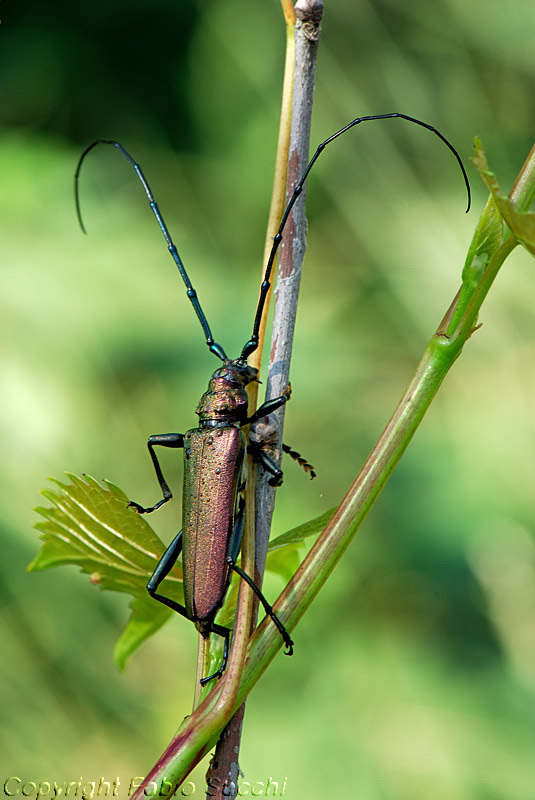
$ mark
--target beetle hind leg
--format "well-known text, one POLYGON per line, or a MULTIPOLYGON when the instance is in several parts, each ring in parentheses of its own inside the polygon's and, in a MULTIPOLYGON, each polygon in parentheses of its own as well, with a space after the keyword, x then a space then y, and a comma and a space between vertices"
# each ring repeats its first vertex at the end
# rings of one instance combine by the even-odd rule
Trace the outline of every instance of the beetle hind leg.
POLYGON ((236 572, 251 588, 257 596, 263 607, 266 613, 271 619, 279 631, 287 648, 286 655, 293 655, 293 642, 287 631, 283 624, 274 612, 272 607, 268 602, 259 587, 255 584, 254 580, 235 564, 240 549, 244 526, 245 502, 243 498, 240 498, 239 507, 233 531, 229 542, 226 561, 230 569, 236 572))
POLYGON ((229 567, 237 573, 251 588, 255 592, 265 611, 277 628, 282 638, 287 649, 285 655, 293 655, 293 647, 294 643, 283 624, 273 610, 272 606, 268 602, 258 586, 255 583, 252 578, 233 562, 230 557, 226 559, 229 567))

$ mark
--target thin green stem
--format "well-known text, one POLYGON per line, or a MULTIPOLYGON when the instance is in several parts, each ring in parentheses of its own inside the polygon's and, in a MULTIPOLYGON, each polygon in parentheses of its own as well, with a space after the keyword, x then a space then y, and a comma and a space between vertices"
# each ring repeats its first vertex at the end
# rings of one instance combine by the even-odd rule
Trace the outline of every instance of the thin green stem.
POLYGON ((475 328, 479 311, 484 300, 505 260, 519 243, 514 235, 510 235, 492 257, 481 279, 472 292, 461 315, 455 321, 455 327, 450 336, 452 340, 460 340, 464 343, 471 334, 475 328))

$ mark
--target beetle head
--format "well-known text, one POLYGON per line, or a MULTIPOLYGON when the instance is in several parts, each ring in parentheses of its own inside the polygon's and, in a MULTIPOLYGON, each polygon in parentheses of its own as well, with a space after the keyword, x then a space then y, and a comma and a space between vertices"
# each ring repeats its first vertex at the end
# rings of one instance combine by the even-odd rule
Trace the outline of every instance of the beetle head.
POLYGON ((228 361, 220 368, 214 372, 212 378, 218 381, 223 381, 231 386, 238 387, 245 387, 250 383, 258 380, 258 370, 254 367, 249 366, 245 360, 239 359, 232 361, 228 361))

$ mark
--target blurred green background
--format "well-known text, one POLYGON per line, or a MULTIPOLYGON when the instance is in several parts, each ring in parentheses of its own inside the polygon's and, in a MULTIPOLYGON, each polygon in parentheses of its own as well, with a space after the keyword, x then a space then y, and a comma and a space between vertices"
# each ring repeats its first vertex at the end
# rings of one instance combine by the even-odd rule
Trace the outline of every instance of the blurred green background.
MULTIPOLYGON (((2 440, 4 487, 2 494, 2 781, 121 780, 121 798, 131 777, 145 775, 190 707, 196 644, 195 628, 178 617, 140 650, 121 676, 112 662, 112 647, 128 615, 126 597, 97 592, 74 568, 29 575, 24 572, 39 546, 32 511, 49 474, 60 478, 65 470, 111 479, 140 502, 153 502, 158 492, 144 442, 149 434, 194 426, 194 408, 216 363, 207 349, 142 191, 128 167, 111 148, 92 153, 81 179, 87 238, 76 228, 71 176, 81 149, 97 136, 119 139, 143 165, 218 339, 235 355, 250 334, 271 188, 283 64, 284 32, 278 0, 77 4, 55 1, 5 6, 0 35, 0 247, 3 279, 2 440)), ((296 630, 294 659, 279 657, 249 699, 241 763, 247 781, 286 780, 285 798, 354 797, 360 800, 532 800, 535 795, 535 557, 533 533, 533 262, 519 248, 506 264, 482 310, 483 328, 469 341, 399 468, 324 591, 296 630)), ((463 259, 487 192, 472 169, 474 211, 465 217, 462 179, 451 155, 432 135, 396 120, 359 127, 327 150, 308 182, 309 242, 297 328, 285 438, 314 464, 319 477, 311 483, 289 462, 278 500, 274 532, 282 532, 338 503, 394 408, 428 340, 458 288, 463 259)), ((394 2, 390 0, 327 0, 318 63, 312 143, 318 142, 358 115, 402 111, 433 123, 454 142, 468 165, 473 135, 481 135, 491 166, 508 189, 533 143, 533 3, 453 0, 394 2)), ((151 522, 166 542, 179 527, 177 502, 151 522)), ((179 495, 181 463, 172 452, 161 459, 179 495)), ((200 798, 204 765, 193 777, 200 798)), ((281 587, 269 580, 269 597, 281 587)))

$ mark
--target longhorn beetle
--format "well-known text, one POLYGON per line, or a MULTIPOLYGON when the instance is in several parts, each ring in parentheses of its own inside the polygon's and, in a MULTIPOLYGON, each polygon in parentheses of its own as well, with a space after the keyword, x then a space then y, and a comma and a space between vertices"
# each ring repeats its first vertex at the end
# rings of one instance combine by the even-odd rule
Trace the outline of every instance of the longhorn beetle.
POLYGON ((433 126, 401 113, 358 117, 319 145, 289 199, 272 246, 263 278, 251 336, 236 359, 229 359, 221 345, 215 341, 194 289, 141 168, 118 141, 98 139, 87 147, 80 157, 75 174, 75 203, 81 229, 85 233, 79 201, 79 174, 86 155, 98 144, 114 145, 132 166, 142 184, 165 240, 186 287, 189 300, 202 327, 208 348, 223 364, 213 374, 196 410, 200 426, 186 432, 151 435, 147 444, 163 497, 150 508, 134 502, 128 504, 139 513, 151 513, 170 500, 172 495, 163 475, 154 448, 158 446, 185 449, 182 528, 163 555, 147 585, 148 592, 152 597, 193 622, 204 638, 215 632, 225 640, 222 666, 212 675, 201 680, 203 684, 223 674, 228 658, 230 629, 215 623, 215 615, 222 605, 234 570, 254 590, 266 612, 280 632, 289 656, 293 651, 292 639, 256 584, 236 563, 240 549, 244 525, 245 502, 243 497, 245 454, 250 452, 271 476, 269 482, 274 486, 281 485, 283 473, 277 464, 258 443, 248 445, 241 428, 269 415, 289 400, 289 388, 278 397, 267 400, 249 417, 246 385, 258 379, 258 369, 248 366, 247 359, 258 348, 260 324, 270 284, 272 269, 288 218, 318 157, 328 144, 361 122, 381 119, 400 118, 424 127, 437 135, 455 156, 463 174, 468 196, 467 212, 470 207, 470 188, 467 175, 459 155, 450 142, 433 126), (158 588, 183 552, 184 606, 160 594, 158 588))

